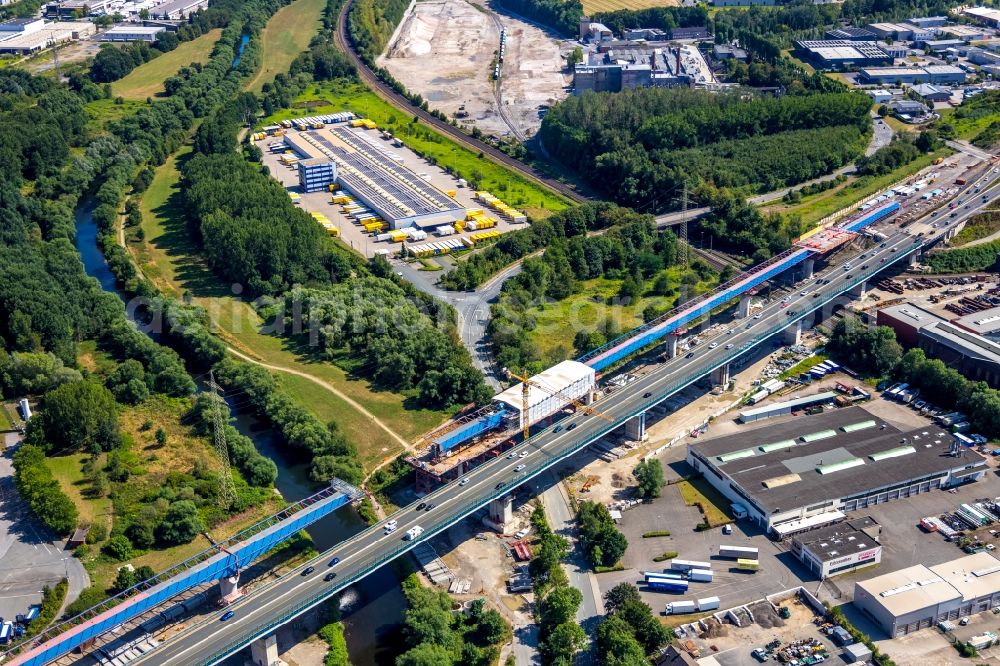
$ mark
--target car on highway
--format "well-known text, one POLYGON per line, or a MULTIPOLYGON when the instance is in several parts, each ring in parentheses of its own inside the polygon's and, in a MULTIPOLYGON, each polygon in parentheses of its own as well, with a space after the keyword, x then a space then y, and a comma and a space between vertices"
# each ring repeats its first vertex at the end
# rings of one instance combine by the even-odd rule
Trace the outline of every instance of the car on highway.
POLYGON ((868 264, 864 264, 863 266, 862 264, 861 270, 864 270, 868 268, 868 264))
POLYGON ((803 297, 807 295, 807 293, 806 291, 802 291, 801 293, 800 291, 800 296, 804 296, 803 297))
POLYGON ((643 398, 647 398, 651 397, 652 393, 651 392, 647 392, 643 394, 643 398))
POLYGON ((505 486, 506 484, 506 482, 504 481, 500 481, 495 485, 495 489, 499 489, 505 486))
POLYGON ((220 617, 220 621, 224 622, 227 621, 233 617, 234 617, 235 613, 235 612, 231 610, 226 612, 220 617))
POLYGON ((755 317, 753 318, 758 320, 762 318, 762 314, 760 313, 759 313, 754 316, 755 317))
POLYGON ((337 572, 330 572, 324 576, 324 581, 327 582, 331 581, 337 576, 337 572))
POLYGON ((573 424, 568 425, 566 429, 568 431, 570 431, 576 428, 577 426, 577 424, 575 423, 571 423, 573 424))
POLYGON ((725 349, 731 349, 735 346, 731 343, 730 343, 725 346, 725 349))
POLYGON ((429 511, 433 509, 436 505, 434 503, 430 503, 426 505, 425 511, 429 511))
POLYGON ((302 576, 306 576, 314 572, 316 568, 312 566, 308 566, 303 570, 301 574, 302 576))
MULTIPOLYGON (((516 452, 511 451, 507 456, 508 459, 512 459, 516 457, 516 452)), ((556 432, 558 432, 558 427, 559 429, 558 425, 557 428, 556 432)))
POLYGON ((515 471, 518 472, 519 472, 526 468, 526 465, 524 464, 520 464, 515 467, 515 471))
POLYGON ((733 333, 733 329, 727 329, 725 333, 726 335, 730 335, 733 333))
POLYGON ((469 483, 469 479, 468 478, 464 478, 459 481, 459 486, 464 486, 468 484, 469 483))
POLYGON ((695 354, 695 352, 690 352, 684 357, 687 358, 692 358, 695 354))
POLYGON ((796 311, 791 310, 787 312, 787 316, 794 316, 796 313, 796 311))
POLYGON ((819 291, 815 291, 812 296, 813 298, 817 298, 821 296, 821 294, 819 291))
POLYGON ((784 308, 788 307, 791 304, 787 301, 783 301, 781 304, 781 307, 784 308))
POLYGON ((554 433, 557 433, 562 431, 563 430, 563 426, 561 425, 557 425, 553 430, 554 433))
POLYGON ((387 529, 394 528, 398 525, 398 521, 395 519, 391 519, 384 525, 384 529, 387 529))
POLYGON ((718 343, 716 342, 714 342, 709 345, 710 350, 718 347, 718 343))
POLYGON ((426 507, 426 503, 425 502, 421 502, 416 506, 416 511, 421 511, 426 507))
POLYGON ((521 452, 520 451, 519 457, 523 459, 524 458, 528 455, 528 451, 526 450, 521 452))
POLYGON ((328 564, 329 568, 330 567, 334 566, 340 562, 340 558, 338 557, 334 557, 328 564))

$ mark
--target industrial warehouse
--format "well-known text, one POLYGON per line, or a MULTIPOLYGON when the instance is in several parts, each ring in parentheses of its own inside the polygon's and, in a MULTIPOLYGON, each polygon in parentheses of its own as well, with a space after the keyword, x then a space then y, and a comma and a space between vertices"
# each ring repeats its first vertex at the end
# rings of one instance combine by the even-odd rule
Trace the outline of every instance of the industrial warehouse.
POLYGON ((792 539, 791 548, 793 554, 815 574, 822 579, 855 571, 862 568, 875 565, 881 562, 882 547, 878 540, 881 533, 881 526, 870 517, 863 517, 829 525, 800 533, 792 539))
POLYGON ((423 455, 407 459, 416 469, 416 487, 418 492, 426 492, 442 482, 456 479, 474 466, 497 456, 514 444, 514 437, 526 427, 546 421, 568 406, 589 403, 596 383, 595 368, 573 360, 566 360, 528 379, 526 394, 524 382, 513 385, 493 398, 490 416, 486 419, 467 422, 460 418, 423 438, 430 445, 423 455), (490 433, 478 439, 477 433, 490 433))
POLYGON ((780 538, 839 520, 847 512, 933 490, 979 480, 986 472, 986 461, 958 444, 950 433, 931 425, 904 432, 860 407, 850 407, 815 416, 798 418, 687 446, 687 462, 727 498, 744 508, 748 518, 780 538))
POLYGON ((312 130, 286 133, 283 142, 300 157, 299 168, 300 185, 306 192, 325 189, 336 182, 378 215, 394 230, 412 227, 431 229, 444 225, 449 225, 466 218, 466 208, 407 168, 401 165, 392 152, 366 135, 364 130, 342 124, 312 130))
POLYGON ((856 583, 853 603, 864 615, 872 620, 890 637, 900 636, 944 622, 982 612, 1000 604, 1000 562, 987 552, 980 552, 930 567, 920 564, 856 583))

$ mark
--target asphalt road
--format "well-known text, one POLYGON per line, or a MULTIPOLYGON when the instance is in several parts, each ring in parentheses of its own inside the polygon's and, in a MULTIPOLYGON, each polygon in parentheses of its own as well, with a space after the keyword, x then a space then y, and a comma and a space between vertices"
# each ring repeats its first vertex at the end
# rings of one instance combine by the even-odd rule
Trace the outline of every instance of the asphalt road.
MULTIPOLYGON (((421 500, 435 505, 430 513, 409 505, 391 516, 399 525, 394 533, 384 534, 381 524, 368 529, 309 562, 316 570, 303 576, 306 565, 230 607, 236 615, 225 623, 215 617, 192 626, 135 663, 183 665, 215 662, 224 651, 232 652, 251 636, 267 635, 272 625, 280 624, 404 552, 413 543, 402 538, 414 525, 425 528, 418 541, 429 537, 517 485, 531 479, 625 421, 631 415, 659 403, 712 370, 767 339, 857 282, 860 271, 870 274, 902 258, 920 239, 902 230, 891 235, 883 244, 852 259, 849 271, 840 264, 830 266, 792 293, 787 302, 772 302, 756 317, 707 339, 692 352, 661 363, 626 386, 594 403, 596 414, 574 413, 511 450, 513 457, 502 457, 479 466, 457 482, 443 486, 421 500), (328 570, 339 574, 332 582, 322 581, 328 570), (341 559, 331 570, 326 563, 335 556, 341 559)), ((919 226, 933 229, 933 223, 956 224, 988 204, 1000 191, 993 187, 985 197, 970 198, 968 189, 993 185, 999 175, 991 170, 982 182, 974 183, 956 198, 963 204, 954 218, 947 207, 931 215, 919 226)))
MULTIPOLYGON (((398 521, 397 531, 386 536, 381 525, 365 530, 309 563, 317 570, 301 576, 302 568, 233 605, 236 616, 224 623, 214 618, 188 628, 180 637, 167 642, 137 663, 176 664, 211 663, 215 654, 237 644, 256 627, 276 622, 307 605, 312 595, 331 594, 350 583, 352 579, 401 554, 411 542, 402 540, 407 530, 418 525, 425 529, 418 541, 433 534, 511 488, 540 473, 623 422, 634 413, 658 403, 710 371, 777 332, 853 282, 858 270, 845 271, 836 265, 814 279, 829 279, 827 284, 810 283, 805 296, 795 295, 786 308, 776 302, 767 305, 760 317, 734 327, 729 335, 719 334, 714 342, 706 341, 693 352, 661 364, 628 385, 595 403, 600 415, 572 414, 553 426, 512 450, 518 458, 499 458, 476 468, 464 477, 465 485, 450 483, 422 499, 436 505, 431 512, 419 511, 411 504, 390 517, 398 521), (342 559, 332 570, 339 574, 333 582, 323 582, 328 560, 334 556, 342 559), (818 291, 824 298, 813 298, 812 291, 818 291)), ((916 241, 909 233, 898 233, 864 260, 874 270, 883 258, 888 262, 902 256, 916 241)))

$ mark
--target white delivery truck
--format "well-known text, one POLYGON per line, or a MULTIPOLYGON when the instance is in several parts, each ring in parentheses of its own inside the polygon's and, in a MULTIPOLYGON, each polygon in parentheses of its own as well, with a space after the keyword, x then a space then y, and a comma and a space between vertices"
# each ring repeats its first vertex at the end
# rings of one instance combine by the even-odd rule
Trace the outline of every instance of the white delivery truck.
POLYGON ((696 605, 694 601, 686 600, 666 604, 665 611, 665 615, 692 613, 696 611, 696 605))
POLYGON ((408 529, 404 537, 405 540, 413 540, 418 536, 425 530, 420 526, 418 525, 408 529))

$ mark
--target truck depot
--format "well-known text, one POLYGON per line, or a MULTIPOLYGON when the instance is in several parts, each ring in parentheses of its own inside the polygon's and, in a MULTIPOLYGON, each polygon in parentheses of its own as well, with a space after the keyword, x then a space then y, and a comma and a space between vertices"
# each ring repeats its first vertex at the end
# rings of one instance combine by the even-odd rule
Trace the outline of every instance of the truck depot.
POLYGON ((857 406, 808 417, 798 417, 779 423, 688 445, 687 462, 754 522, 781 538, 840 520, 847 512, 937 489, 979 480, 987 472, 984 459, 959 455, 964 448, 947 432, 932 424, 904 432, 857 406))

